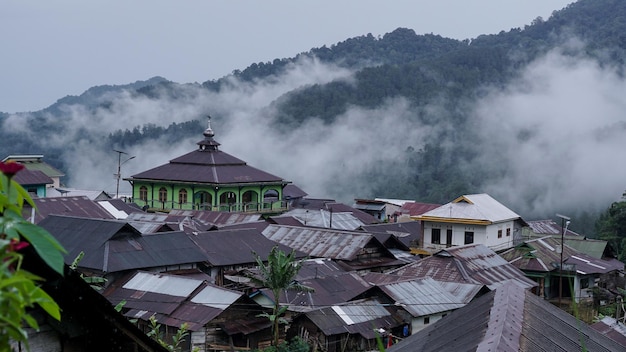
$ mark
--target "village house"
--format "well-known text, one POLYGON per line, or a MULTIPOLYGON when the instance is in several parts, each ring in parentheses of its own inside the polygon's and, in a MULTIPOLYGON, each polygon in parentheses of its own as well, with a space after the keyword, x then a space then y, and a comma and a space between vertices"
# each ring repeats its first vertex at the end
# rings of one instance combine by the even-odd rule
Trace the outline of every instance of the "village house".
POLYGON ((574 317, 513 282, 508 282, 469 303, 426 328, 400 341, 386 350, 390 352, 447 352, 470 351, 603 351, 609 352, 624 351, 623 346, 594 330, 574 317))
POLYGON ((54 215, 49 215, 38 224, 50 233, 63 245, 67 252, 64 258, 66 264, 71 265, 75 260, 80 259, 77 264, 78 270, 88 276, 95 276, 105 278, 108 285, 126 273, 137 270, 148 270, 154 272, 162 272, 188 270, 200 271, 207 259, 206 255, 192 240, 189 235, 182 231, 143 235, 134 227, 123 221, 69 217, 54 215))
POLYGON ((30 171, 41 172, 51 179, 53 183, 48 183, 45 185, 49 188, 56 188, 61 187, 61 177, 65 176, 65 174, 43 160, 44 156, 45 155, 29 154, 23 155, 10 155, 4 158, 1 162, 17 162, 24 165, 26 169, 30 171))
POLYGON ((474 244, 482 244, 496 251, 513 247, 521 238, 521 229, 526 224, 520 216, 497 201, 487 194, 472 194, 459 197, 451 202, 412 218, 422 222, 423 234, 423 249, 433 252, 443 248, 461 245, 474 244))
POLYGON ((397 313, 397 307, 383 304, 374 297, 316 309, 305 313, 295 318, 291 325, 287 336, 299 336, 311 345, 313 350, 321 350, 329 352, 352 351, 373 351, 377 349, 377 338, 388 338, 389 334, 400 336, 407 324, 397 313))
POLYGON ((441 250, 432 255, 389 272, 389 274, 411 278, 421 278, 428 277, 440 282, 449 282, 465 284, 484 285, 492 290, 509 281, 513 281, 526 290, 538 285, 533 281, 527 278, 523 272, 505 260, 492 250, 482 244, 471 244, 473 245, 457 246, 441 250))
POLYGON ((536 281, 538 286, 532 289, 534 293, 548 300, 558 298, 573 298, 578 302, 585 299, 593 298, 593 290, 600 287, 604 288, 609 287, 614 289, 618 285, 616 282, 620 275, 624 276, 624 263, 614 260, 605 260, 592 257, 573 248, 566 244, 561 244, 561 238, 546 236, 545 237, 529 240, 500 254, 502 258, 521 270, 530 278, 536 281))
POLYGON ((360 231, 344 231, 322 228, 275 225, 266 226, 262 233, 271 240, 302 252, 313 258, 329 258, 335 260, 347 269, 361 272, 376 271, 382 272, 403 266, 406 262, 395 257, 392 252, 383 245, 373 234, 360 231))
POLYGON ((108 287, 102 294, 114 305, 122 304, 122 311, 128 319, 138 319, 138 326, 146 332, 151 331, 150 321, 151 317, 163 326, 163 333, 170 338, 183 324, 187 324, 191 337, 184 340, 183 350, 214 351, 246 349, 254 349, 269 344, 271 338, 270 329, 270 321, 264 317, 258 317, 259 314, 272 312, 258 305, 244 293, 212 285, 205 280, 196 278, 138 271, 108 287))
POLYGON ((218 149, 220 144, 213 139, 214 135, 209 119, 208 127, 203 134, 205 138, 197 143, 199 149, 173 159, 167 163, 131 176, 125 179, 132 184, 132 200, 140 206, 161 211, 172 209, 198 209, 224 211, 265 212, 273 213, 285 211, 284 189, 290 182, 276 176, 250 166, 245 162, 218 149))

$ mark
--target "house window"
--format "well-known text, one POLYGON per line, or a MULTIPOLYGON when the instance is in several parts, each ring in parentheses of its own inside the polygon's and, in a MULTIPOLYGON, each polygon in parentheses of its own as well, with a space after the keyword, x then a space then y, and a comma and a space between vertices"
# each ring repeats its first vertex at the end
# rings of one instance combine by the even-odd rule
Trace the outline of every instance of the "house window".
POLYGON ((497 236, 498 238, 502 238, 503 234, 501 229, 498 230, 498 234, 497 236))
POLYGON ((426 325, 430 323, 430 317, 424 317, 423 319, 424 325, 426 325))
POLYGON ((159 201, 162 202, 166 202, 167 200, 167 190, 163 187, 162 186, 159 190, 159 201))
POLYGON ((147 191, 147 187, 143 186, 141 186, 139 190, 139 199, 143 201, 147 201, 147 196, 148 192, 147 191))
POLYGON ((181 189, 179 192, 179 204, 183 204, 187 203, 187 190, 185 189, 181 189))
POLYGON ((506 236, 510 236, 511 234, 511 228, 507 228, 506 231, 506 236))
POLYGON ((441 229, 435 228, 433 228, 431 232, 431 243, 434 244, 440 244, 441 242, 441 229))
POLYGON ((466 231, 465 233, 465 237, 464 244, 470 244, 474 243, 474 232, 472 231, 466 231))

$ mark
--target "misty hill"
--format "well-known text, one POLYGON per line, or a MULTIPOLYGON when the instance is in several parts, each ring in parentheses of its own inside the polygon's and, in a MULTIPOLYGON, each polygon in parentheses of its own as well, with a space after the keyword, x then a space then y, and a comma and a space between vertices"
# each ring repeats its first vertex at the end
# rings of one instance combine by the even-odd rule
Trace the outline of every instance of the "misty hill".
MULTIPOLYGON (((412 29, 400 28, 379 38, 368 34, 267 63, 255 63, 228 76, 198 84, 180 84, 158 77, 129 85, 93 87, 80 96, 66 96, 42 111, 0 117, 2 122, 0 154, 32 153, 45 154, 48 161, 69 173, 69 183, 86 177, 81 172, 68 170, 102 167, 92 159, 107 160, 106 151, 117 148, 161 157, 152 164, 158 164, 178 146, 188 151, 193 144, 180 145, 182 141, 198 139, 205 124, 203 116, 210 113, 229 144, 220 141, 229 149, 240 146, 256 154, 242 155, 250 162, 268 162, 264 155, 273 154, 273 165, 287 163, 285 152, 307 151, 298 156, 299 167, 285 166, 285 173, 314 196, 321 189, 334 198, 377 197, 412 199, 442 204, 462 194, 487 191, 515 210, 535 216, 552 216, 558 204, 560 212, 588 211, 590 215, 611 203, 610 194, 620 195, 625 185, 614 186, 591 203, 564 198, 585 187, 563 178, 563 170, 569 170, 575 148, 558 148, 569 140, 557 132, 580 109, 566 108, 584 99, 558 95, 575 84, 560 83, 559 78, 582 72, 611 72, 618 83, 622 77, 626 45, 626 4, 618 0, 581 0, 553 13, 549 19, 529 19, 529 25, 459 41, 434 34, 416 34, 412 29), (241 136, 247 126, 261 126, 264 130, 241 136), (334 159, 332 155, 347 151, 351 154, 334 159), (311 174, 319 175, 316 180, 303 179, 311 174), (542 111, 526 110, 545 105, 542 111), (561 154, 552 155, 546 150, 553 150, 561 154), (342 130, 355 136, 340 135, 342 130)), ((618 140, 625 127, 596 119, 596 124, 579 128, 579 141, 588 128, 607 141, 618 140)), ((597 110, 606 104, 588 103, 597 110)), ((578 88, 593 89, 589 83, 578 88)), ((599 116, 613 116, 612 110, 599 116)))

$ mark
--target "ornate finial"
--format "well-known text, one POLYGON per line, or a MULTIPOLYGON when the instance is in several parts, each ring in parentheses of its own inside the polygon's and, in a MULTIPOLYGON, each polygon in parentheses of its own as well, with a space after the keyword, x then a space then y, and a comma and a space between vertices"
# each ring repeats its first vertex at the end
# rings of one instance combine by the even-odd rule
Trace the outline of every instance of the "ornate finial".
POLYGON ((200 151, 217 151, 220 144, 213 139, 214 133, 212 129, 210 124, 211 120, 211 115, 206 115, 207 119, 208 117, 207 127, 203 134, 205 138, 201 141, 197 143, 200 151))
POLYGON ((210 121, 211 123, 211 116, 209 115, 207 115, 208 121, 207 125, 207 129, 204 131, 203 135, 206 137, 213 137, 214 135, 214 133, 212 129, 211 128, 210 121))

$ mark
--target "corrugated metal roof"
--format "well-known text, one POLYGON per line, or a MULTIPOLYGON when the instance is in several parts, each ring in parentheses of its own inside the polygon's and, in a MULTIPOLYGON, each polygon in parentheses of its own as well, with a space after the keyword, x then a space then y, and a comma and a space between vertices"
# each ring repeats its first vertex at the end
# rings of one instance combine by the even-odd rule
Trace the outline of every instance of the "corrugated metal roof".
POLYGON ((343 305, 337 305, 316 310, 311 311, 305 314, 324 334, 328 336, 347 333, 352 334, 358 334, 368 339, 374 339, 377 335, 374 328, 390 329, 402 324, 403 322, 395 318, 388 309, 381 304, 378 300, 372 299, 355 302, 350 302, 343 305))
POLYGON ((463 219, 487 221, 493 223, 501 222, 516 219, 520 219, 520 216, 497 201, 487 194, 473 194, 460 197, 453 201, 442 206, 427 212, 417 218, 432 218, 455 219, 463 219))
POLYGON ((312 210, 297 208, 299 209, 293 209, 286 212, 279 217, 289 216, 295 218, 303 224, 307 226, 315 227, 330 228, 342 230, 354 230, 364 225, 362 221, 355 217, 352 212, 339 212, 335 211, 331 212, 324 209, 316 210, 312 210))
POLYGON ((135 273, 137 274, 122 286, 125 289, 149 292, 181 297, 187 297, 202 284, 203 281, 194 279, 170 275, 162 275, 142 272, 135 273))
POLYGON ((392 283, 379 286, 384 292, 414 317, 424 316, 442 312, 454 310, 462 307, 465 305, 461 300, 446 290, 437 282, 431 278, 424 278, 415 280, 392 283))
POLYGON ((114 304, 125 301, 124 309, 129 309, 125 316, 147 320, 154 315, 159 323, 178 328, 182 323, 188 323, 190 330, 194 331, 198 330, 246 295, 241 292, 229 290, 209 284, 205 281, 173 275, 142 272, 137 272, 129 276, 121 286, 111 286, 104 291, 103 295, 114 304))
POLYGON ((511 280, 515 281, 521 286, 528 288, 536 286, 535 282, 525 277, 524 273, 512 265, 486 246, 479 244, 473 244, 464 246, 452 247, 398 269, 391 271, 391 274, 414 277, 431 277, 437 281, 443 281, 474 284, 485 284, 491 289, 511 280))
POLYGON ((37 185, 42 185, 53 184, 54 182, 50 177, 43 172, 39 170, 34 170, 24 169, 17 173, 12 179, 22 186, 37 185))
POLYGON ((191 302, 196 303, 215 308, 221 309, 225 309, 232 304, 243 295, 241 294, 243 293, 224 289, 213 286, 206 286, 191 299, 191 302))
POLYGON ((46 198, 35 198, 33 200, 38 210, 33 214, 30 207, 25 207, 23 213, 24 217, 30 219, 34 214, 34 222, 38 224, 45 218, 51 215, 56 215, 98 219, 114 219, 115 217, 95 202, 83 196, 79 197, 68 197, 46 198))
POLYGON ((610 338, 623 346, 626 351, 626 325, 622 322, 620 322, 614 318, 606 316, 599 321, 591 325, 591 328, 610 338))
POLYGON ((466 284, 462 283, 450 282, 437 281, 445 290, 449 292, 460 300, 460 302, 467 304, 477 296, 482 289, 488 290, 485 285, 479 284, 466 284))
MULTIPOLYGON (((255 229, 236 229, 232 230, 225 230, 202 232, 192 237, 193 241, 202 249, 208 262, 212 265, 219 266, 250 264, 251 265, 255 263, 255 258, 253 251, 260 256, 262 260, 266 260, 269 253, 274 246, 287 253, 291 252, 292 248, 283 244, 280 244, 267 238, 255 229)), ((307 255, 301 252, 296 252, 296 258, 302 258, 307 255)))
MULTIPOLYGON (((290 310, 297 311, 308 311, 322 307, 347 302, 357 297, 372 287, 370 284, 365 281, 355 272, 347 272, 339 271, 331 275, 298 280, 300 284, 313 289, 312 292, 283 291, 280 298, 281 304, 288 305, 290 310)), ((268 290, 263 290, 268 297, 273 298, 272 293, 268 290)))
POLYGON ((622 351, 623 347, 606 337, 598 333, 572 316, 546 301, 510 282, 480 297, 461 308, 387 349, 388 352, 488 351, 579 351, 584 349, 590 351, 622 351))
MULTIPOLYGON (((561 242, 560 238, 548 236, 531 240, 519 245, 500 254, 502 258, 508 261, 516 267, 522 270, 528 271, 547 272, 558 270, 560 265, 561 255, 560 251, 561 247, 561 242)), ((563 247, 563 260, 565 264, 575 265, 575 270, 581 274, 597 274, 606 273, 611 271, 624 269, 624 263, 599 259, 580 252, 566 244, 563 247)))
POLYGON ((342 231, 320 228, 297 227, 276 225, 270 225, 263 231, 263 235, 269 239, 308 254, 310 256, 346 260, 351 260, 355 259, 357 254, 369 243, 376 240, 372 234, 342 231))
POLYGON ((141 269, 174 265, 199 263, 207 261, 207 257, 185 232, 169 232, 142 236, 135 228, 124 222, 113 220, 90 219, 52 215, 42 221, 40 225, 47 230, 65 247, 68 252, 65 257, 66 263, 70 264, 83 251, 85 255, 79 264, 79 268, 86 268, 107 273, 135 269, 141 269))
POLYGON ((258 222, 261 218, 261 214, 253 213, 223 212, 199 210, 189 210, 173 209, 168 213, 171 215, 189 217, 206 225, 221 227, 238 224, 258 222))

